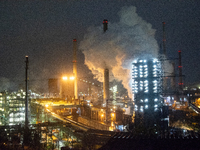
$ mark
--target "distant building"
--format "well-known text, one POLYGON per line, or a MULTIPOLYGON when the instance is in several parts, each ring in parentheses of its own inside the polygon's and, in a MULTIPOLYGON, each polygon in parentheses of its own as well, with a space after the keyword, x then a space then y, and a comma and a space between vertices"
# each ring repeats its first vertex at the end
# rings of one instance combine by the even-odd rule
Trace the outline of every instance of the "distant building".
POLYGON ((152 59, 144 60, 140 59, 138 60, 133 62, 132 67, 132 89, 134 100, 133 99, 135 106, 135 124, 139 126, 141 125, 147 127, 153 127, 157 125, 161 120, 162 117, 161 114, 163 104, 163 100, 161 96, 162 88, 162 69, 161 62, 156 59, 152 59))
POLYGON ((51 97, 57 97, 59 94, 58 79, 54 78, 50 78, 48 81, 48 85, 49 95, 51 97))
POLYGON ((12 125, 23 124, 25 121, 25 91, 24 93, 21 89, 19 92, 14 92, 10 93, 5 91, 0 93, 0 125, 12 125))

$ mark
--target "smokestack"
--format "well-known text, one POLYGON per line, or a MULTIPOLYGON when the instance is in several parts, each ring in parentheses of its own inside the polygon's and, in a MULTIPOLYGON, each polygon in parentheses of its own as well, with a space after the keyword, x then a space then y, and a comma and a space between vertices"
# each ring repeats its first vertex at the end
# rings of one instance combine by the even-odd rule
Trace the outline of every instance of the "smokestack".
POLYGON ((105 101, 109 99, 109 69, 105 69, 104 72, 104 81, 103 85, 104 97, 104 103, 107 102, 105 101))
POLYGON ((178 65, 179 71, 179 88, 181 91, 183 87, 182 74, 182 66, 181 55, 181 51, 180 50, 178 51, 179 57, 179 67, 178 65))
POLYGON ((77 43, 76 39, 73 39, 73 73, 75 78, 74 79, 74 93, 75 99, 78 99, 78 94, 77 79, 77 53, 76 55, 77 51, 77 43))
POLYGON ((108 28, 107 25, 108 27, 108 20, 104 19, 103 22, 103 29, 105 33, 108 28))
MULTIPOLYGON (((104 69, 104 80, 103 85, 104 99, 103 103, 107 102, 105 101, 109 99, 109 69, 105 68, 107 69, 104 69)), ((104 19, 103 22, 103 26, 104 34, 108 28, 107 29, 108 20, 104 19)))
POLYGON ((171 81, 171 85, 173 92, 175 89, 175 84, 176 86, 175 81, 175 64, 176 63, 172 62, 173 71, 172 74, 171 81))
POLYGON ((166 40, 165 27, 165 22, 163 22, 163 53, 166 57, 166 40))

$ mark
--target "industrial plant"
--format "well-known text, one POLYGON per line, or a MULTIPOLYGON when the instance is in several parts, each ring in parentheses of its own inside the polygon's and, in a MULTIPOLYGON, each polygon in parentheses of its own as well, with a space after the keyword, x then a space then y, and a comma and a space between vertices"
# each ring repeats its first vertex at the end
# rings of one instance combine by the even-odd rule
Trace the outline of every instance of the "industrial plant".
MULTIPOLYGON (((106 18, 103 22, 103 29, 96 31, 94 38, 99 39, 89 42, 92 36, 86 36, 86 42, 83 42, 81 47, 85 56, 85 63, 93 74, 93 78, 85 77, 81 77, 78 69, 79 61, 77 57, 78 49, 77 40, 73 38, 73 45, 71 61, 73 66, 70 74, 66 74, 64 69, 61 74, 54 78, 47 79, 48 85, 48 92, 44 93, 36 94, 31 91, 28 86, 29 79, 28 72, 29 67, 28 56, 26 56, 25 73, 25 85, 24 89, 14 93, 10 93, 6 91, 0 93, 0 111, 1 115, 0 128, 4 135, 8 134, 6 144, 2 143, 2 147, 15 147, 22 150, 26 146, 36 145, 35 147, 43 149, 52 148, 62 149, 69 148, 74 148, 74 146, 86 147, 89 149, 109 149, 109 143, 114 147, 118 140, 123 141, 122 145, 128 141, 131 146, 131 139, 139 140, 138 139, 185 139, 194 139, 196 145, 196 140, 200 137, 194 132, 190 132, 187 127, 181 127, 176 116, 176 112, 184 113, 186 119, 190 117, 192 110, 200 114, 200 109, 190 102, 197 102, 193 98, 199 94, 190 91, 184 90, 181 56, 181 51, 178 51, 178 58, 168 59, 166 53, 165 23, 163 21, 163 43, 161 53, 153 49, 158 47, 152 36, 148 36, 153 39, 150 43, 145 44, 138 42, 138 48, 144 45, 144 51, 140 52, 136 51, 132 53, 131 49, 133 45, 125 40, 123 44, 124 38, 114 36, 115 30, 111 29, 114 34, 110 34, 108 26, 108 21, 106 18), (10 142, 16 138, 17 143, 10 142), (94 51, 96 57, 92 58, 93 54, 94 51), (108 39, 116 38, 113 41, 108 39), (151 50, 147 50, 150 46, 151 50)), ((123 26, 128 26, 126 21, 122 22, 123 26)), ((141 26, 146 27, 146 22, 142 22, 141 26)), ((141 32, 136 37, 136 41, 140 38, 141 32)), ((199 124, 191 121, 193 125, 199 124)))

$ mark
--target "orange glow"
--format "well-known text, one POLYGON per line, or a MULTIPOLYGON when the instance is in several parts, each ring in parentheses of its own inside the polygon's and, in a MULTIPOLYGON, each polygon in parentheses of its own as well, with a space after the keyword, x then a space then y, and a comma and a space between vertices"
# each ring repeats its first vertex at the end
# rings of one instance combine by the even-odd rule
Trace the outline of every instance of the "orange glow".
POLYGON ((112 117, 116 116, 114 115, 116 114, 112 113, 112 117))

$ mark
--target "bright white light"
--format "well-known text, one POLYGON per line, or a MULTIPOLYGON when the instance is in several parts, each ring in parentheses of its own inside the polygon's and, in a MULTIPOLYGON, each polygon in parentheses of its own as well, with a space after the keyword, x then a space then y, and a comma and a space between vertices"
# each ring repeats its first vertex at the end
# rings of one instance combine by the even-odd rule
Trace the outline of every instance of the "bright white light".
POLYGON ((157 59, 153 59, 153 63, 157 62, 158 60, 157 59))
POLYGON ((156 107, 158 107, 158 105, 153 106, 156 107))
POLYGON ((145 99, 145 102, 148 102, 148 99, 145 99))
MULTIPOLYGON (((76 78, 72 76, 71 78, 70 76, 70 80, 74 80, 76 78)), ((86 82, 87 82, 87 81, 86 80, 86 82)))
POLYGON ((65 76, 61 79, 65 80, 69 79, 65 76))
POLYGON ((146 60, 143 61, 146 62, 146 60))
POLYGON ((139 60, 139 62, 143 62, 143 60, 139 60))
POLYGON ((148 105, 145 105, 145 109, 149 108, 148 107, 148 105))
POLYGON ((156 102, 159 100, 157 98, 153 100, 156 102))
POLYGON ((141 106, 140 111, 143 112, 143 106, 141 106))

